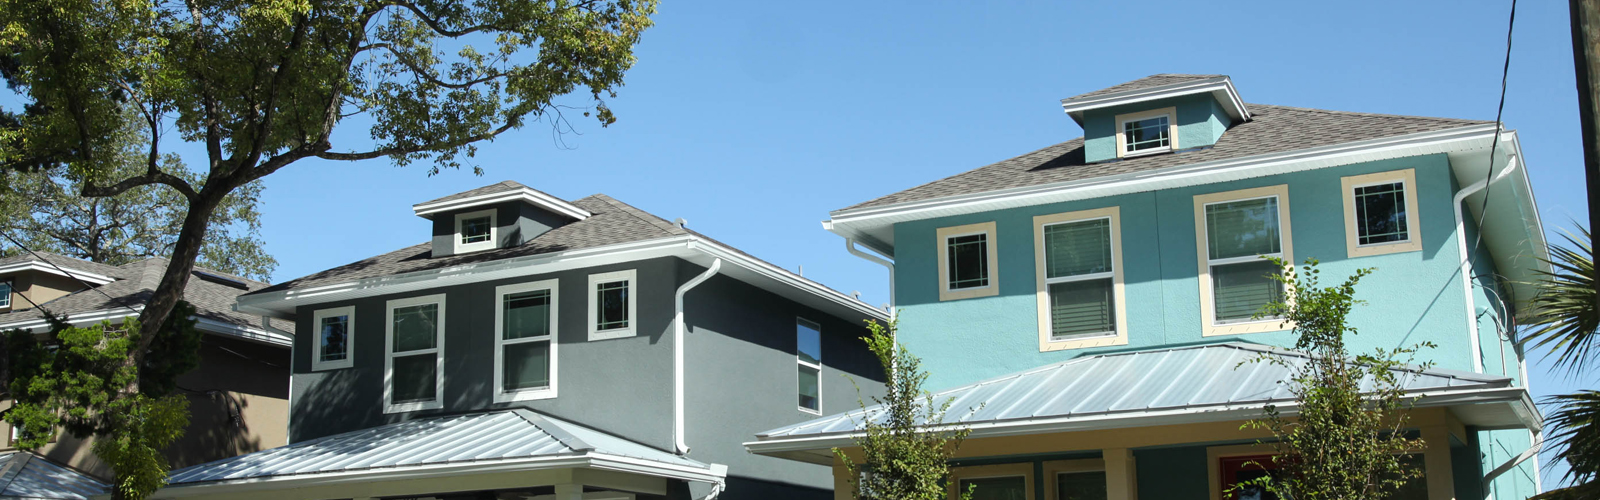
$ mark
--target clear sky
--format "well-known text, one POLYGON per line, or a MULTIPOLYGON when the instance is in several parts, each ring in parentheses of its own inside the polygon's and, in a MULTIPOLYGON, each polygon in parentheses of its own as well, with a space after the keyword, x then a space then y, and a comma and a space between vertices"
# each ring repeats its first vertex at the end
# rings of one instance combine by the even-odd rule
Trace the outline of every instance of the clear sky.
MULTIPOLYGON (((475 162, 487 172, 448 171, 430 179, 420 167, 394 168, 385 159, 358 163, 303 161, 269 177, 263 206, 266 247, 281 262, 273 281, 282 281, 424 241, 430 229, 409 208, 415 203, 510 178, 569 200, 601 192, 671 220, 683 216, 695 228, 732 245, 843 291, 859 290, 871 304, 887 302, 886 271, 844 252, 842 239, 819 227, 829 211, 1080 136, 1082 131, 1058 107, 1062 98, 1156 73, 1217 73, 1230 75, 1246 102, 1352 111, 1493 120, 1499 87, 1509 0, 1285 2, 1109 1, 731 2, 665 0, 619 96, 609 102, 620 120, 608 129, 574 117, 582 136, 570 135, 558 146, 545 124, 535 124, 482 146, 475 162)), ((1546 0, 1519 4, 1505 115, 1507 127, 1519 130, 1526 162, 1552 242, 1585 213, 1581 151, 1566 3, 1546 0)), ((1576 382, 1550 373, 1540 364, 1529 367, 1536 396, 1596 385, 1594 376, 1576 382)), ((339 135, 350 149, 362 149, 366 124, 350 122, 339 135)))

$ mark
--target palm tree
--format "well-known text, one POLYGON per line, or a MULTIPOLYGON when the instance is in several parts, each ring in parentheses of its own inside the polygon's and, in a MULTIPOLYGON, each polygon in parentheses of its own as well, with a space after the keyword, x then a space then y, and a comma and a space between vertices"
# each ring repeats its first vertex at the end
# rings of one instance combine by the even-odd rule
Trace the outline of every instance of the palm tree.
MULTIPOLYGON (((1589 229, 1580 229, 1581 236, 1566 235, 1568 246, 1553 246, 1549 271, 1540 271, 1541 279, 1533 284, 1537 292, 1531 300, 1531 324, 1537 327, 1526 339, 1538 346, 1549 346, 1556 357, 1557 366, 1565 368, 1570 376, 1586 370, 1598 357, 1596 348, 1600 341, 1600 310, 1591 242, 1589 229)), ((1540 500, 1570 500, 1600 498, 1600 420, 1600 391, 1586 390, 1573 394, 1557 395, 1546 398, 1545 403, 1558 409, 1548 417, 1548 426, 1556 430, 1552 437, 1555 459, 1567 462, 1570 468, 1564 478, 1573 481, 1573 486, 1550 491, 1533 498, 1540 500)))

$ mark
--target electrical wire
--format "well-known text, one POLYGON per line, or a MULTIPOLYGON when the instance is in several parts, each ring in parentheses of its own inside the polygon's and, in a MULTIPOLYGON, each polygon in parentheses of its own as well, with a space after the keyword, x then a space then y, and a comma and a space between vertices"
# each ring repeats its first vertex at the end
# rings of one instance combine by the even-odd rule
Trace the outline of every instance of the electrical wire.
POLYGON ((1483 221, 1486 217, 1491 191, 1488 187, 1495 173, 1494 165, 1496 152, 1499 144, 1503 125, 1503 114, 1507 91, 1507 85, 1512 52, 1516 5, 1516 0, 1512 0, 1509 17, 1506 39, 1506 51, 1502 71, 1502 78, 1500 84, 1500 93, 1495 122, 1495 130, 1489 153, 1489 165, 1485 177, 1485 189, 1475 230, 1477 236, 1471 250, 1464 258, 1470 262, 1481 244, 1483 221))
POLYGON ((2 236, 13 245, 21 249, 39 260, 44 262, 61 273, 76 281, 86 288, 94 290, 102 295, 115 304, 125 308, 137 314, 142 311, 129 305, 121 299, 112 296, 99 288, 84 281, 75 274, 67 271, 51 261, 41 256, 36 252, 22 244, 6 232, 0 231, 0 236, 2 236))

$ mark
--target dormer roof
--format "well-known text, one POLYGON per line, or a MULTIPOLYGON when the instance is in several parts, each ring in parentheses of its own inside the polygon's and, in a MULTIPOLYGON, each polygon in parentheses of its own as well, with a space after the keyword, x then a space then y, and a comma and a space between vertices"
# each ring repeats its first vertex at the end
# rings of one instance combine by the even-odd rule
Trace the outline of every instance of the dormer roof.
POLYGON ((1084 124, 1084 112, 1092 110, 1196 94, 1209 93, 1221 104, 1224 111, 1236 122, 1248 121, 1252 116, 1227 75, 1157 74, 1094 91, 1066 98, 1061 101, 1064 111, 1080 125, 1084 124))
POLYGON ((502 182, 413 205, 414 214, 432 220, 435 214, 458 211, 512 201, 521 201, 548 211, 577 220, 582 220, 592 216, 590 212, 572 203, 514 181, 507 180, 502 182))

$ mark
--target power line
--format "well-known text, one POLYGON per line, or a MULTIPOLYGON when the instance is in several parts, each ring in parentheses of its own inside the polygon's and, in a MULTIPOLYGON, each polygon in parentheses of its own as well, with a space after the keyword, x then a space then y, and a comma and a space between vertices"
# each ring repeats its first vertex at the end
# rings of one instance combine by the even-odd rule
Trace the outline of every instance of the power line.
POLYGON ((112 296, 99 288, 84 281, 75 274, 67 271, 52 261, 44 258, 34 251, 19 242, 7 232, 0 231, 0 236, 2 236, 13 245, 21 249, 37 259, 44 262, 61 273, 71 278, 86 288, 94 290, 102 295, 115 304, 128 309, 136 314, 140 313, 140 310, 130 306, 122 300, 112 296))
POLYGON ((1470 262, 1481 244, 1483 223, 1487 213, 1487 208, 1492 190, 1488 189, 1488 184, 1493 181, 1495 156, 1498 147, 1503 126, 1502 121, 1507 89, 1507 84, 1511 59, 1516 6, 1516 0, 1512 0, 1508 23, 1506 39, 1506 49, 1502 72, 1499 101, 1497 109, 1494 134, 1488 159, 1488 166, 1485 177, 1484 197, 1480 206, 1479 218, 1476 222, 1476 239, 1472 248, 1464 258, 1470 262))

